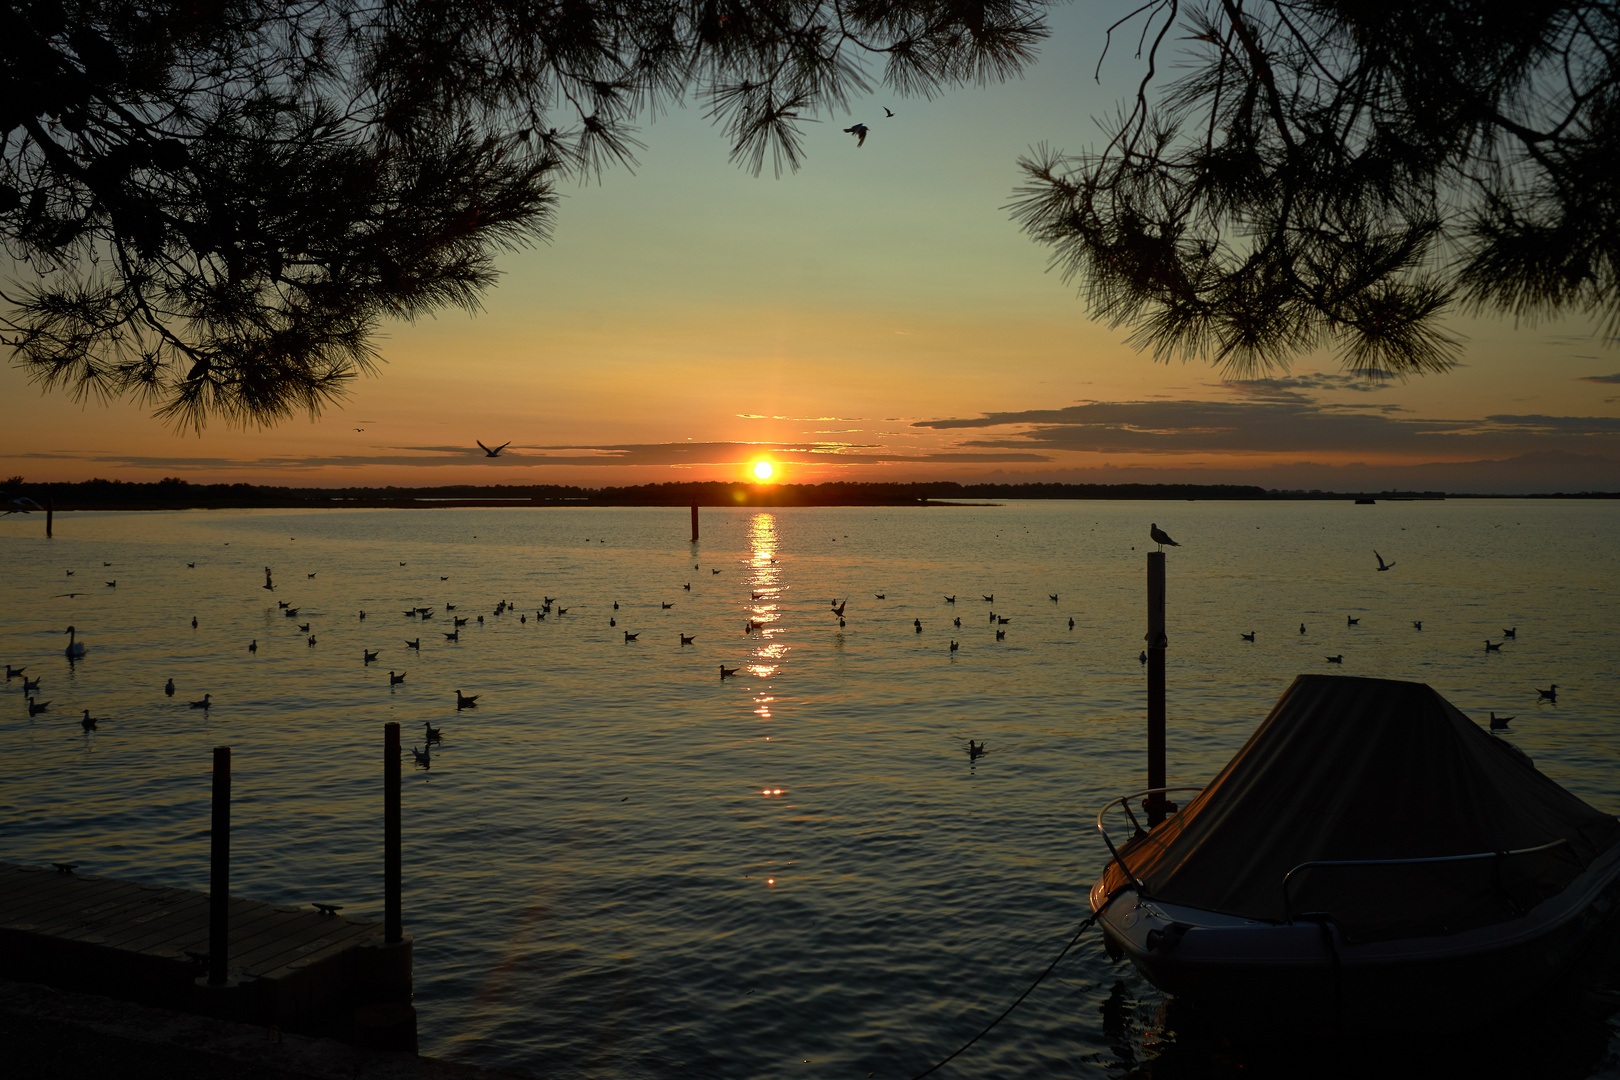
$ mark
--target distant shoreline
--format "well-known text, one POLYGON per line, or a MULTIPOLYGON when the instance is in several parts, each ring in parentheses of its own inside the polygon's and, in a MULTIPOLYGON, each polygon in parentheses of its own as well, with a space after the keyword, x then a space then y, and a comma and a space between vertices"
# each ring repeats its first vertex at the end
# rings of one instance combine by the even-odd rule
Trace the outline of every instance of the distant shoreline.
POLYGON ((593 489, 550 485, 477 487, 468 485, 431 488, 298 488, 232 484, 193 484, 177 478, 148 483, 100 480, 63 484, 30 484, 14 478, 6 483, 4 502, 25 499, 58 512, 208 509, 384 509, 539 507, 727 507, 772 508, 876 506, 968 507, 1018 500, 1106 501, 1352 501, 1363 503, 1457 499, 1607 499, 1620 497, 1618 492, 1581 492, 1508 495, 1429 491, 1344 492, 1264 489, 1257 486, 1172 484, 962 484, 951 482, 751 485, 740 483, 678 483, 593 489))

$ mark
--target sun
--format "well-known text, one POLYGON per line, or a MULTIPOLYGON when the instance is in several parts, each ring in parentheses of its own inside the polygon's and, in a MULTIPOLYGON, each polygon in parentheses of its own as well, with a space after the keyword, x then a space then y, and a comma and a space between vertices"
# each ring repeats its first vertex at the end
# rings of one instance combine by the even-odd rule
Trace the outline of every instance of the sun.
POLYGON ((768 481, 774 473, 774 466, 767 460, 761 460, 754 463, 751 470, 754 477, 760 481, 768 481))

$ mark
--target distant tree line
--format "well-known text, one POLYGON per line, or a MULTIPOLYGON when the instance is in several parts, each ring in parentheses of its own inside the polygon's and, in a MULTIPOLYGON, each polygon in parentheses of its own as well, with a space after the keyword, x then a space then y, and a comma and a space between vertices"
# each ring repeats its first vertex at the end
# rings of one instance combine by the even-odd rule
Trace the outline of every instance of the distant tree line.
POLYGON ((262 486, 244 483, 193 483, 175 476, 152 482, 97 479, 67 483, 39 483, 15 476, 0 483, 7 501, 24 497, 60 509, 307 508, 449 505, 742 506, 746 507, 936 505, 967 500, 1254 500, 1341 499, 1353 496, 1388 498, 1442 498, 1445 492, 1386 492, 1278 491, 1251 485, 1002 483, 965 484, 956 482, 870 483, 843 481, 818 484, 757 485, 731 482, 688 482, 594 488, 566 485, 480 485, 345 487, 262 486))

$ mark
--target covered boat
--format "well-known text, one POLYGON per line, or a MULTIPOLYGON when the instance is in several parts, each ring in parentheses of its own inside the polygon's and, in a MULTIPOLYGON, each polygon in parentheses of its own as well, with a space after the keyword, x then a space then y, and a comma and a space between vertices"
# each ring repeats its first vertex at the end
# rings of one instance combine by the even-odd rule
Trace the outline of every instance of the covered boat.
POLYGON ((1109 804, 1097 820, 1114 856, 1090 897, 1110 951, 1126 954, 1149 980, 1172 994, 1199 1001, 1230 1028, 1270 1033, 1352 1029, 1426 1031, 1474 1026, 1543 995, 1609 950, 1618 920, 1609 918, 1620 898, 1620 824, 1541 774, 1517 748, 1485 732, 1425 684, 1301 674, 1222 773, 1165 822, 1120 844, 1107 833, 1108 811, 1119 807, 1134 825, 1133 795, 1109 804))

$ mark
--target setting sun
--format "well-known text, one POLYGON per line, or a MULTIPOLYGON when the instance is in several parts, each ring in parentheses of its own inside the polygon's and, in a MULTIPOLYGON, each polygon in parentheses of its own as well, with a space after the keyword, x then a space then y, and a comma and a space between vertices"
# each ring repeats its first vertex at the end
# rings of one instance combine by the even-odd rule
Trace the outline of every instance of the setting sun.
POLYGON ((755 463, 752 467, 752 472, 755 478, 761 481, 769 480, 774 472, 774 466, 768 461, 762 460, 755 463))

